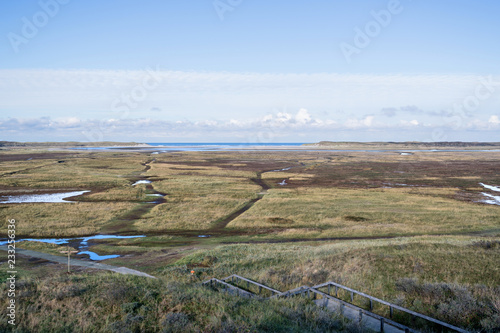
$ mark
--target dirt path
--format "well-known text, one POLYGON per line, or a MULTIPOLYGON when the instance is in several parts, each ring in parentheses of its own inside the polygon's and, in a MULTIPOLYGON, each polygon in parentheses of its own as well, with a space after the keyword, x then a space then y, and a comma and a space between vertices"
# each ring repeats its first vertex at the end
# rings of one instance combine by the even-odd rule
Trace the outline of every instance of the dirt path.
POLYGON ((27 171, 29 171, 42 168, 60 163, 61 162, 55 161, 57 162, 53 162, 46 164, 38 166, 21 169, 8 172, 1 174, 0 173, 0 177, 8 176, 27 171))
MULTIPOLYGON (((109 233, 113 234, 122 233, 134 233, 138 231, 133 226, 133 221, 139 220, 144 215, 150 212, 153 207, 166 202, 165 198, 166 194, 155 190, 152 184, 146 184, 146 190, 151 194, 159 194, 163 196, 159 197, 155 197, 151 199, 153 201, 139 203, 138 205, 122 215, 115 218, 107 225, 101 228, 101 233, 109 233)), ((139 180, 149 180, 149 176, 141 175, 151 169, 150 163, 155 162, 155 158, 142 163, 144 169, 133 173, 129 179, 131 182, 135 182, 139 180)))
MULTIPOLYGON (((124 267, 118 267, 110 265, 89 261, 78 259, 71 259, 71 266, 78 266, 96 269, 106 270, 111 271, 122 274, 126 274, 140 276, 151 278, 155 278, 155 277, 143 272, 142 272, 124 267)), ((40 252, 29 250, 24 249, 16 248, 16 254, 24 255, 25 256, 43 259, 54 262, 63 264, 67 264, 67 257, 58 256, 40 252)), ((0 250, 4 251, 8 251, 7 246, 0 246, 0 250)))
POLYGON ((262 191, 257 194, 257 198, 255 198, 247 202, 244 206, 228 215, 218 220, 213 227, 207 230, 206 232, 210 232, 219 231, 225 228, 229 223, 249 209, 258 201, 261 200, 266 193, 269 187, 261 178, 260 172, 256 178, 249 179, 258 185, 262 187, 262 191))

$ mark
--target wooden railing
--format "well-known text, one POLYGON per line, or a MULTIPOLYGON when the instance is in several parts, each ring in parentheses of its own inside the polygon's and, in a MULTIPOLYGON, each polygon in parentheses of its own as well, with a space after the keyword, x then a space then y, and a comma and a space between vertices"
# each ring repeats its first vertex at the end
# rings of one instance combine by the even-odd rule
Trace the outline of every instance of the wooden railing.
POLYGON ((320 305, 327 307, 330 300, 339 304, 341 313, 343 313, 345 307, 355 310, 359 313, 359 322, 365 316, 371 317, 380 321, 380 331, 384 333, 384 326, 388 325, 396 327, 406 332, 418 332, 418 331, 393 320, 393 311, 396 310, 412 315, 412 319, 416 318, 420 318, 437 325, 458 332, 467 333, 468 331, 433 318, 413 311, 353 289, 331 281, 311 287, 307 286, 303 286, 282 292, 252 280, 234 274, 220 280, 213 278, 203 282, 203 285, 218 285, 229 291, 245 297, 259 297, 263 290, 269 291, 272 295, 265 298, 283 297, 291 297, 299 295, 306 295, 315 299, 319 296, 324 300, 320 305), (373 301, 389 307, 390 318, 384 317, 345 301, 338 297, 338 289, 346 290, 350 295, 351 302, 354 302, 354 295, 359 295, 369 300, 369 305, 371 311, 373 308, 373 301), (259 289, 257 294, 250 291, 250 285, 256 286, 259 289), (246 289, 239 287, 242 282, 246 284, 246 289), (332 287, 335 288, 335 296, 331 295, 332 287), (319 291, 320 288, 327 288, 326 292, 319 291))
POLYGON ((402 312, 409 314, 414 318, 420 318, 438 325, 444 327, 448 328, 455 331, 463 333, 467 333, 468 331, 433 318, 413 311, 405 308, 383 300, 353 289, 331 281, 312 287, 312 288, 317 289, 327 287, 328 289, 328 294, 330 294, 332 285, 335 289, 335 296, 337 297, 339 288, 350 292, 351 300, 352 303, 354 299, 354 295, 359 295, 369 300, 370 306, 370 310, 373 309, 373 301, 378 303, 383 304, 389 307, 390 317, 393 318, 393 310, 396 309, 402 312))

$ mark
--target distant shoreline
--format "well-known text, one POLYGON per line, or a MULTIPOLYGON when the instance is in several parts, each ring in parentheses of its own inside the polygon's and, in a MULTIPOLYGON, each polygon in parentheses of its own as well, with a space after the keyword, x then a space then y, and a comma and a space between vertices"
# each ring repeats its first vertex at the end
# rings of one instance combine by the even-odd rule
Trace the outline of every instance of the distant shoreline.
POLYGON ((136 150, 140 151, 149 150, 153 151, 162 150, 170 151, 183 150, 209 151, 256 150, 296 150, 300 151, 311 150, 316 150, 361 151, 365 150, 370 151, 378 150, 383 151, 390 151, 451 150, 496 150, 500 149, 500 142, 345 142, 323 141, 316 143, 222 143, 146 143, 106 141, 98 142, 25 142, 0 141, 0 148, 8 149, 25 148, 37 148, 90 149, 94 148, 99 149, 136 150))

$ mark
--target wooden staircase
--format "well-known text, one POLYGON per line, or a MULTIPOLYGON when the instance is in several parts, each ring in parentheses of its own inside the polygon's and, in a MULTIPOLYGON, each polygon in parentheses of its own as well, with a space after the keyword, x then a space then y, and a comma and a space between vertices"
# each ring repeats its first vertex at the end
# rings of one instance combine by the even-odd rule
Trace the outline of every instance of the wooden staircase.
POLYGON ((393 317, 394 311, 399 311, 410 315, 414 323, 417 319, 425 321, 437 331, 442 332, 450 331, 466 333, 468 331, 441 321, 369 295, 342 285, 331 281, 314 286, 303 286, 282 292, 252 280, 234 274, 222 279, 213 278, 202 282, 203 285, 212 287, 213 289, 227 292, 233 295, 244 297, 253 297, 264 298, 305 296, 314 300, 317 305, 327 308, 333 311, 340 312, 342 316, 352 320, 358 320, 360 324, 375 331, 390 333, 395 332, 419 332, 419 330, 410 327, 397 322, 393 317), (375 314, 372 310, 375 302, 389 308, 389 318, 375 314), (356 305, 352 304, 355 296, 363 298, 367 300, 369 310, 360 307, 356 305), (339 291, 350 295, 350 302, 342 300, 339 296, 339 291))

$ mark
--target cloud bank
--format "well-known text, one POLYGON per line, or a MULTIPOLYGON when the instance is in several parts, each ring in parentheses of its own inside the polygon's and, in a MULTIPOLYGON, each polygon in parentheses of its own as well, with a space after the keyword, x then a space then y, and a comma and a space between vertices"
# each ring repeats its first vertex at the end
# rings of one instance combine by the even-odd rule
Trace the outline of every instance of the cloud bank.
POLYGON ((0 129, 2 138, 26 141, 42 138, 77 140, 85 140, 210 141, 310 141, 330 139, 366 141, 371 140, 415 140, 432 141, 448 139, 459 140, 500 141, 498 134, 500 109, 500 78, 471 75, 357 75, 321 73, 313 74, 278 74, 164 71, 158 65, 139 71, 66 70, 0 70, 0 129), (436 129, 447 135, 435 136, 436 129))

